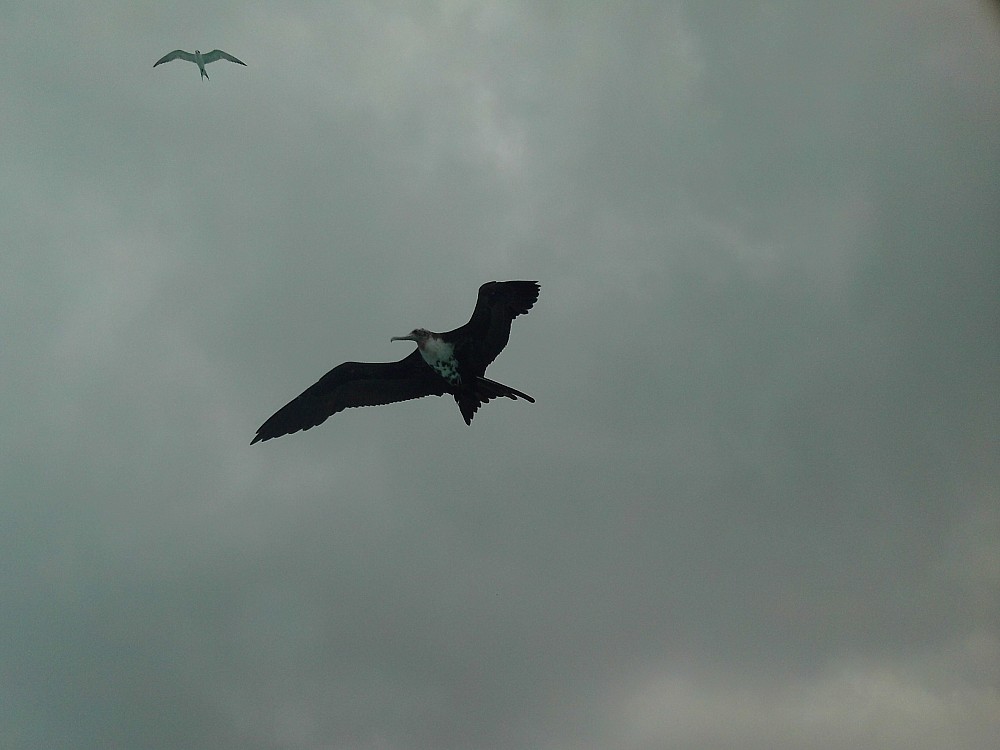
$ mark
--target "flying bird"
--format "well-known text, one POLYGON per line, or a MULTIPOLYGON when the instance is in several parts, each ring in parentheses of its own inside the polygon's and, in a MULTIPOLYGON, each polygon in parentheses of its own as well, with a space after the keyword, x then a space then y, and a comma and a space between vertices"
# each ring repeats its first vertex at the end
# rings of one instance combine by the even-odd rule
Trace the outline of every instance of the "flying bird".
POLYGON ((513 319, 531 310, 539 294, 539 284, 534 281, 491 281, 480 286, 476 306, 469 322, 450 332, 436 333, 420 328, 390 340, 408 340, 417 343, 417 349, 400 361, 387 363, 346 362, 332 369, 317 382, 270 417, 258 430, 250 444, 313 428, 344 408, 380 405, 434 395, 452 394, 466 423, 470 424, 480 405, 499 397, 535 402, 531 396, 484 377, 485 371, 507 344, 513 319))
POLYGON ((222 59, 245 66, 245 63, 233 56, 221 50, 216 49, 210 52, 203 54, 197 49, 193 54, 179 49, 169 53, 156 62, 153 67, 177 59, 181 59, 192 62, 198 65, 202 79, 209 79, 204 65, 222 59))

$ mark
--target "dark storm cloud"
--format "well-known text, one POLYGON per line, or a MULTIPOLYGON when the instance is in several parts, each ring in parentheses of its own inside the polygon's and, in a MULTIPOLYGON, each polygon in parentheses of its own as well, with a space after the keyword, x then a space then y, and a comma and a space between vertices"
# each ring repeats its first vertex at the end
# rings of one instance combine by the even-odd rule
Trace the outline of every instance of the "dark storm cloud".
POLYGON ((9 218, 1 527, 3 738, 7 747, 416 748, 558 747, 989 748, 998 726, 997 369, 998 49, 982 5, 880 2, 811 9, 790 3, 545 4, 452 2, 319 5, 82 6, 74 16, 45 5, 4 13, 10 92, 0 105, 12 179, 0 198, 9 218), (316 430, 249 448, 254 428, 286 399, 341 360, 396 360, 410 349, 388 338, 421 325, 442 331, 465 322, 479 283, 494 278, 540 278, 543 292, 490 374, 537 397, 537 404, 490 403, 469 429, 441 398, 342 413, 316 430), (198 77, 151 64, 169 48, 226 48, 249 64, 198 77))

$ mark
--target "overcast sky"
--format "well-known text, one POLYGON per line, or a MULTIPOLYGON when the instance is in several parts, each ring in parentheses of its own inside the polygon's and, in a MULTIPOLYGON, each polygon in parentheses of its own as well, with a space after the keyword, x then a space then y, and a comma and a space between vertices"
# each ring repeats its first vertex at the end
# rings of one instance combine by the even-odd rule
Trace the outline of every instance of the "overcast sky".
POLYGON ((0 186, 2 309, 0 320, 0 747, 261 750, 717 750, 988 750, 1000 734, 1000 302, 1000 12, 976 0, 725 1, 78 2, 0 2, 0 186), (313 430, 249 446, 261 422, 338 362, 399 360, 413 345, 388 340, 419 326, 446 331, 467 321, 483 281, 537 278, 542 293, 489 374, 538 400, 491 402, 468 428, 450 397, 344 412, 313 430), (151 64, 170 50, 220 48, 248 63, 212 63, 205 82, 191 63, 151 64))

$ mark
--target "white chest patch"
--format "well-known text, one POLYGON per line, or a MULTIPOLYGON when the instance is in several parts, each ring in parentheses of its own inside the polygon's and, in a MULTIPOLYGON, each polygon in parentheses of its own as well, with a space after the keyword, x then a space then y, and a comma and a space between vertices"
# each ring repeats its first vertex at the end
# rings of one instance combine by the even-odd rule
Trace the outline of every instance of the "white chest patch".
POLYGON ((420 350, 422 356, 426 363, 451 384, 456 385, 460 383, 461 379, 458 369, 458 364, 453 355, 453 345, 431 336, 420 350))

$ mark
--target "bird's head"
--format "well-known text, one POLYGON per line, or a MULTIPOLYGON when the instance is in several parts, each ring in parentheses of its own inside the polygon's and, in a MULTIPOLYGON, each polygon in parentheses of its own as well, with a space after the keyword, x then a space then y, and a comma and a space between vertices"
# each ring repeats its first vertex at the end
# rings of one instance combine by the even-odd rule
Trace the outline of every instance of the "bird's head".
POLYGON ((427 330, 422 328, 418 328, 403 336, 395 336, 391 338, 391 341, 400 340, 409 340, 417 343, 418 347, 423 347, 432 333, 427 330))
POLYGON ((194 53, 196 55, 202 54, 200 52, 200 51, 201 50, 196 49, 194 53))

